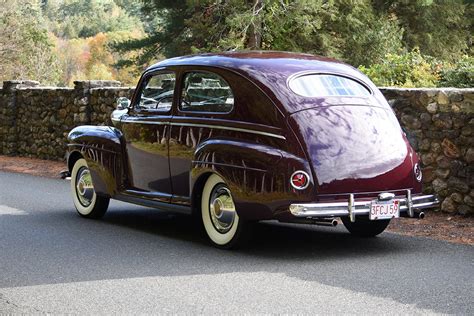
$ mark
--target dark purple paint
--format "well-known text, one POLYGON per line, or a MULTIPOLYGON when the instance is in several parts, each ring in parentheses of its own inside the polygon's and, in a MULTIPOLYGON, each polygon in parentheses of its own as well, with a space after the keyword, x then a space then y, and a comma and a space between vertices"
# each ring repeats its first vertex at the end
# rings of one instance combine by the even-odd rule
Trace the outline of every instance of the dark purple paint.
MULTIPOLYGON (((94 184, 99 187, 98 193, 113 196, 132 195, 144 201, 166 202, 194 207, 199 204, 199 191, 204 180, 210 173, 218 173, 230 187, 240 216, 246 219, 273 219, 292 220, 287 207, 294 202, 309 202, 339 199, 347 199, 347 194, 355 192, 359 196, 376 196, 377 192, 389 190, 412 189, 414 194, 421 192, 421 184, 414 179, 413 166, 419 160, 404 136, 392 111, 381 93, 365 76, 352 67, 334 60, 302 54, 271 52, 248 52, 199 55, 166 60, 149 68, 143 76, 160 70, 176 72, 177 76, 174 105, 171 113, 161 114, 130 111, 117 126, 121 131, 90 126, 75 128, 70 135, 70 153, 79 152, 91 165, 94 184), (235 99, 234 110, 227 114, 186 113, 178 110, 182 74, 191 70, 216 72, 231 85, 235 99), (287 79, 299 72, 309 72, 339 74, 360 82, 373 92, 369 97, 344 97, 306 98, 295 94, 288 88, 287 79), (290 175, 297 170, 303 170, 312 176, 307 190, 298 191, 290 186, 290 175), (214 126, 250 130, 272 134, 278 137, 212 127, 214 126), (133 119, 157 124, 132 123, 133 119)), ((142 78, 132 100, 132 105, 138 98, 142 78)))

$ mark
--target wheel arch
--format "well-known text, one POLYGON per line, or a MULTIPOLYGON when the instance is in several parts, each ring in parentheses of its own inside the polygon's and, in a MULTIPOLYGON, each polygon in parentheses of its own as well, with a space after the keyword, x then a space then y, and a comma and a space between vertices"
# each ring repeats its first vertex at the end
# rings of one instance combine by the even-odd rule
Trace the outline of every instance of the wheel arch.
POLYGON ((84 158, 80 151, 76 150, 74 150, 69 153, 67 161, 67 164, 69 172, 73 172, 72 171, 74 165, 79 159, 84 158))
POLYGON ((207 181, 212 174, 216 173, 211 170, 202 170, 198 176, 196 176, 195 180, 192 180, 191 204, 192 214, 194 216, 200 216, 201 209, 201 205, 202 193, 205 185, 207 181))

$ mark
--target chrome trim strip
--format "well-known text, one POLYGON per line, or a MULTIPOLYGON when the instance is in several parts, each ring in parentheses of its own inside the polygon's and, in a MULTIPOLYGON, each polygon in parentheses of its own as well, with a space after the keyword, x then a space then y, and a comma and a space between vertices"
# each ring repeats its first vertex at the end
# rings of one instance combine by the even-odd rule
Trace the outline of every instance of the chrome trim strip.
MULTIPOLYGON (((302 204, 296 203, 290 205, 289 209, 292 214, 297 217, 313 218, 330 217, 350 216, 361 215, 369 215, 371 200, 359 201, 352 201, 350 196, 348 202, 312 203, 302 204)), ((415 196, 409 202, 408 197, 396 197, 395 199, 400 201, 400 212, 408 212, 411 204, 411 209, 414 215, 414 210, 434 207, 439 206, 439 199, 434 195, 422 195, 420 196, 415 196)))
POLYGON ((192 162, 193 166, 195 164, 204 164, 220 166, 235 168, 243 169, 251 171, 263 172, 267 172, 267 170, 249 167, 234 165, 222 163, 213 162, 197 160, 193 160, 192 162))
POLYGON ((183 123, 171 122, 172 127, 173 126, 180 126, 201 127, 218 129, 236 131, 249 133, 266 136, 272 137, 285 140, 287 138, 281 135, 260 131, 241 128, 225 126, 217 125, 195 124, 197 123, 183 123))
POLYGON ((136 123, 140 124, 159 125, 183 126, 194 127, 199 127, 226 130, 242 132, 260 135, 267 136, 284 140, 286 140, 285 136, 272 133, 260 131, 241 128, 227 126, 217 125, 198 124, 194 123, 184 123, 164 121, 160 122, 161 121, 157 121, 132 120, 125 118, 121 119, 121 123, 136 123))
POLYGON ((140 124, 157 125, 168 125, 171 123, 168 121, 154 121, 138 120, 128 119, 124 118, 126 119, 121 119, 121 122, 124 123, 135 123, 140 124))
POLYGON ((114 154, 119 154, 118 152, 100 147, 90 145, 86 144, 75 143, 71 143, 66 145, 69 147, 81 147, 81 149, 85 148, 90 149, 97 150, 114 154))
MULTIPOLYGON (((375 196, 381 193, 380 191, 365 191, 361 192, 357 192, 353 193, 356 199, 358 196, 369 195, 373 195, 375 196)), ((329 197, 346 196, 352 192, 347 192, 346 193, 342 193, 324 194, 319 195, 322 197, 329 197)), ((400 196, 403 193, 401 192, 405 193, 409 189, 411 190, 412 188, 401 188, 403 189, 398 189, 390 191, 391 192, 397 193, 398 192, 400 196)))

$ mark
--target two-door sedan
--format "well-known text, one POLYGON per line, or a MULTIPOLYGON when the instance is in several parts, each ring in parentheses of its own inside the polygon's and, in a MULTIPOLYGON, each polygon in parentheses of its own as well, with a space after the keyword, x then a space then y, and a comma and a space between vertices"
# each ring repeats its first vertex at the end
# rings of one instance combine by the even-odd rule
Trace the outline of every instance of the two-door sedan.
POLYGON ((110 198, 169 211, 198 215, 211 242, 220 248, 232 248, 245 238, 251 223, 262 220, 277 220, 283 222, 336 225, 338 217, 352 234, 369 237, 382 233, 392 219, 401 216, 420 218, 424 216, 422 209, 438 206, 436 195, 422 195, 422 175, 418 157, 410 145, 391 108, 379 90, 367 77, 351 66, 338 61, 306 54, 252 51, 197 55, 168 59, 151 66, 143 73, 131 100, 120 98, 111 118, 115 126, 78 126, 69 133, 68 161, 74 205, 81 216, 89 218, 101 218, 107 210, 110 198))

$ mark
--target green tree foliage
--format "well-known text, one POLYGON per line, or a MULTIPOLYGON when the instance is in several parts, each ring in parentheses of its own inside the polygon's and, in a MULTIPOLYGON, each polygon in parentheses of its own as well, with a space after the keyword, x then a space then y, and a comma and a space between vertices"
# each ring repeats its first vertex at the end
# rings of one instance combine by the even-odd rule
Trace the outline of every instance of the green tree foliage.
POLYGON ((143 1, 143 5, 141 9, 141 17, 147 36, 143 38, 127 40, 116 44, 115 49, 120 52, 129 51, 137 51, 138 55, 134 59, 121 60, 120 65, 125 66, 129 66, 134 63, 142 66, 147 64, 152 60, 163 56, 176 56, 181 52, 185 54, 191 52, 190 36, 187 31, 186 21, 192 17, 194 6, 188 4, 189 1, 161 0, 155 1, 143 1))
POLYGON ((376 9, 380 12, 393 16, 404 30, 403 35, 404 45, 408 51, 418 46, 421 53, 425 55, 435 56, 440 59, 454 61, 460 58, 468 49, 469 27, 472 29, 473 18, 471 9, 466 4, 459 0, 386 0, 384 1, 374 1, 376 9))
POLYGON ((472 28, 472 9, 460 0, 278 0, 211 0, 191 1, 145 0, 143 9, 149 16, 153 12, 162 19, 156 21, 155 27, 147 29, 147 36, 140 40, 123 43, 121 50, 142 49, 142 54, 137 63, 145 64, 163 55, 169 57, 195 52, 237 49, 265 49, 299 51, 307 52, 344 59, 352 64, 368 66, 373 63, 380 63, 386 54, 398 54, 418 47, 423 55, 431 55, 444 60, 454 61, 470 50, 469 39, 472 28))
POLYGON ((161 19, 154 28, 148 29, 146 38, 123 43, 121 50, 140 49, 144 52, 138 62, 145 63, 162 55, 169 57, 195 52, 237 49, 264 49, 302 51, 347 59, 357 64, 367 64, 371 61, 380 59, 388 52, 397 52, 401 47, 401 30, 394 21, 375 12, 367 0, 235 0, 217 1, 213 0, 191 1, 177 1, 147 0, 143 9, 147 12, 155 12, 161 19))
POLYGON ((131 66, 118 68, 116 64, 118 60, 126 58, 131 59, 135 53, 124 52, 120 53, 112 50, 111 46, 118 41, 125 41, 133 38, 136 39, 142 37, 144 25, 141 21, 141 4, 139 0, 43 0, 42 11, 50 31, 55 38, 58 58, 60 62, 61 76, 59 84, 72 85, 74 80, 97 79, 115 79, 123 81, 124 84, 134 85, 139 72, 139 67, 131 66))
POLYGON ((117 79, 133 85, 143 67, 159 59, 199 52, 254 49, 306 52, 341 59, 364 70, 380 84, 412 86, 448 84, 471 85, 474 24, 474 4, 470 0, 182 0, 0 0, 0 28, 3 34, 0 38, 0 78, 12 78, 27 77, 50 83, 57 82, 70 85, 74 79, 101 78, 117 79))
POLYGON ((457 62, 447 62, 424 55, 423 56, 417 48, 412 51, 401 55, 391 54, 386 55, 382 62, 374 64, 369 67, 360 66, 359 69, 365 73, 373 80, 376 85, 383 86, 424 87, 452 87, 469 88, 474 87, 474 58, 466 55, 461 57, 457 62))
MULTIPOLYGON (((85 38, 93 36, 100 33, 123 31, 133 32, 141 24, 139 18, 128 14, 125 9, 117 4, 112 0, 90 0, 86 1, 78 0, 49 0, 44 4, 43 9, 44 13, 50 22, 50 30, 57 36, 63 38, 85 38)), ((121 1, 122 5, 131 5, 131 1, 121 1)))
POLYGON ((441 80, 438 85, 440 86, 449 87, 472 88, 474 87, 474 58, 469 56, 465 55, 457 62, 453 64, 448 64, 443 67, 440 71, 441 80))
POLYGON ((418 49, 416 49, 408 53, 400 55, 392 54, 387 54, 381 63, 374 64, 367 68, 363 66, 359 67, 360 70, 369 76, 374 83, 379 86, 423 87, 436 87, 440 78, 438 72, 439 68, 439 64, 431 58, 421 55, 418 49))
POLYGON ((16 79, 31 79, 38 80, 44 83, 56 84, 59 78, 59 71, 57 65, 57 61, 52 42, 49 37, 47 32, 45 23, 41 16, 40 6, 38 2, 33 0, 0 0, 0 29, 2 33, 0 37, 0 81, 16 79))

